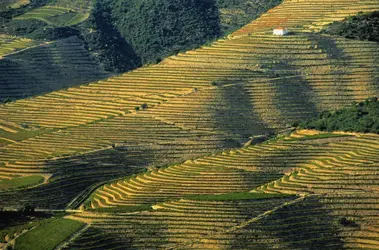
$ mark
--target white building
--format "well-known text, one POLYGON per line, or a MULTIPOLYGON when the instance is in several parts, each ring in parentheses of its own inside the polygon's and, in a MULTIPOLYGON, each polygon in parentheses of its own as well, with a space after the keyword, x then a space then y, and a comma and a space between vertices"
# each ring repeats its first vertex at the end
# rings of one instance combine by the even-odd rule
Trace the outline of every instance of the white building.
POLYGON ((273 30, 273 35, 283 36, 288 34, 289 32, 287 28, 279 27, 273 30))

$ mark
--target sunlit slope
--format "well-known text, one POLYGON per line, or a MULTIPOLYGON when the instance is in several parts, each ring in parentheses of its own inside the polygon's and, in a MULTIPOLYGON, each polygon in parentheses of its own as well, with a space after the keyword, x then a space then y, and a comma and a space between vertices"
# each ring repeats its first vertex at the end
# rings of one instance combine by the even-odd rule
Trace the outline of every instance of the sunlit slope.
POLYGON ((131 247, 162 248, 166 247, 186 249, 234 248, 265 249, 275 246, 281 249, 307 249, 308 243, 319 248, 338 249, 378 249, 378 221, 376 217, 377 201, 377 180, 379 140, 378 135, 321 135, 312 131, 299 131, 286 138, 265 144, 248 147, 198 159, 190 162, 138 175, 106 185, 96 191, 90 199, 92 210, 71 217, 91 224, 93 226, 72 244, 80 249, 86 244, 92 245, 99 241, 102 236, 110 240, 102 242, 104 248, 116 247, 125 242, 131 247), (289 194, 302 194, 295 199, 291 198, 281 200, 237 200, 233 202, 205 200, 188 195, 199 194, 244 191, 250 187, 243 183, 249 183, 251 187, 276 176, 284 174, 283 178, 273 181, 253 190, 289 194), (119 211, 121 207, 151 204, 155 211, 126 214, 119 211), (247 217, 235 217, 233 213, 239 210, 238 214, 247 217), (238 182, 236 178, 245 178, 238 182))
MULTIPOLYGON (((2 120, 19 127, 23 126, 22 130, 12 129, 1 134, 3 143, 8 145, 0 149, 2 153, 0 159, 7 167, 2 169, 4 175, 23 172, 22 162, 33 159, 40 160, 109 148, 114 143, 126 142, 127 145, 134 145, 150 134, 142 130, 136 134, 116 133, 146 126, 154 126, 154 134, 175 138, 178 134, 170 129, 189 131, 194 134, 189 137, 194 149, 198 146, 193 140, 198 133, 206 139, 217 135, 217 139, 210 150, 201 151, 206 154, 226 144, 225 139, 234 139, 227 146, 238 146, 250 136, 282 128, 295 121, 312 117, 322 110, 339 108, 354 101, 361 101, 379 93, 376 81, 379 73, 377 67, 379 47, 377 43, 356 41, 315 35, 298 34, 282 38, 265 35, 220 41, 208 47, 169 58, 160 64, 139 69, 129 73, 101 81, 3 105, 0 108, 2 120), (141 111, 135 111, 135 107, 139 107, 141 111), (146 109, 141 108, 143 104, 147 105, 146 109), (22 168, 18 168, 19 161, 22 168)), ((140 149, 141 156, 145 149, 140 149)))
POLYGON ((377 177, 379 168, 378 147, 378 135, 366 136, 360 136, 355 140, 348 140, 344 142, 336 143, 325 147, 329 152, 313 159, 306 164, 300 166, 281 179, 263 186, 256 190, 261 190, 267 192, 290 193, 308 193, 321 195, 320 201, 323 205, 325 209, 330 210, 329 214, 339 218, 347 218, 355 222, 352 225, 344 227, 340 234, 344 238, 345 246, 349 249, 379 249, 378 233, 378 229, 379 222, 377 217, 378 197, 378 188, 377 177))
POLYGON ((75 25, 80 23, 84 21, 89 17, 89 13, 84 13, 76 12, 71 9, 57 6, 43 6, 43 7, 32 10, 22 15, 15 17, 14 20, 34 20, 32 19, 38 20, 44 22, 49 25, 61 27, 75 25))
POLYGON ((34 46, 36 46, 42 44, 42 42, 40 41, 35 41, 31 39, 24 38, 12 36, 4 35, 0 35, 0 59, 4 56, 15 52, 21 50, 34 46))
MULTIPOLYGON (((139 69, 129 73, 87 85, 50 93, 42 96, 16 102, 0 107, 1 116, 16 123, 26 122, 31 125, 52 128, 61 128, 84 124, 117 114, 123 114, 134 111, 135 106, 139 106, 145 103, 150 107, 156 105, 158 109, 148 108, 150 113, 166 107, 157 105, 165 102, 168 106, 166 115, 160 111, 152 116, 186 124, 174 115, 187 111, 196 116, 191 122, 197 121, 203 114, 209 117, 216 116, 220 97, 240 109, 239 113, 252 117, 262 127, 280 127, 297 119, 309 117, 322 110, 340 107, 352 101, 358 101, 377 94, 378 89, 375 83, 379 73, 376 65, 379 55, 379 47, 378 43, 357 41, 313 35, 298 34, 282 38, 266 35, 246 37, 239 39, 219 41, 210 46, 169 58, 160 64, 139 69), (238 107, 237 99, 242 99, 250 113, 246 113, 243 107, 238 107), (180 112, 180 98, 186 98, 186 107, 180 112), (201 104, 191 109, 192 102, 201 104), (176 112, 170 111, 175 105, 176 112)), ((226 123, 235 118, 231 112, 221 123, 226 123)), ((208 126, 198 123, 200 128, 214 128, 211 121, 208 126)))
POLYGON ((70 0, 50 0, 49 3, 49 5, 57 6, 67 8, 72 9, 76 11, 83 12, 89 12, 92 8, 95 1, 93 0, 78 0, 74 1, 70 0))
MULTIPOLYGON (((183 161, 196 156, 212 153, 223 147, 239 147, 249 136, 273 131, 287 126, 295 121, 312 117, 322 110, 339 108, 353 101, 359 101, 378 94, 377 80, 379 74, 378 67, 379 47, 377 43, 351 40, 298 31, 289 36, 278 37, 263 33, 231 39, 222 39, 208 46, 167 58, 158 65, 146 66, 128 73, 78 87, 74 87, 6 104, 0 106, 1 125, 0 132, 0 149, 1 175, 8 177, 17 174, 45 173, 59 175, 64 166, 59 164, 53 168, 45 161, 74 155, 109 149, 117 143, 129 147, 137 146, 138 157, 155 156, 146 161, 138 161, 138 166, 154 164, 154 157, 159 155, 162 145, 162 157, 167 157, 167 162, 183 161)), ((67 79, 73 74, 87 82, 92 80, 91 63, 81 57, 83 48, 80 44, 75 52, 60 52, 57 43, 74 42, 78 40, 70 39, 20 52, 0 60, 5 66, 0 77, 9 76, 4 80, 19 97, 25 90, 16 81, 34 82, 33 73, 48 83, 67 79), (19 68, 9 68, 5 62, 22 63, 24 56, 41 64, 37 69, 33 69, 30 63, 19 68), (23 70, 31 73, 26 78, 23 70)), ((300 21, 297 16, 279 18, 300 21)), ((318 6, 312 3, 309 8, 318 6)), ((40 195, 46 194, 45 189, 40 195)))
POLYGON ((64 208, 76 197, 92 185, 104 181, 129 175, 149 166, 165 165, 175 162, 182 162, 187 159, 209 154, 226 147, 232 147, 240 144, 229 140, 224 136, 214 133, 185 129, 164 123, 150 117, 129 115, 131 116, 119 116, 89 125, 76 127, 71 129, 51 132, 20 142, 11 142, 0 148, 0 156, 2 163, 0 167, 0 177, 7 179, 20 175, 24 176, 41 174, 52 175, 47 184, 37 188, 4 193, 0 193, 0 206, 14 206, 24 202, 40 207, 49 208, 64 208))
POLYGON ((2 2, 0 4, 0 11, 2 11, 10 9, 17 8, 19 7, 30 3, 30 0, 2 0, 2 2))
POLYGON ((371 12, 379 9, 378 1, 374 0, 348 0, 344 1, 334 0, 324 0, 315 2, 311 0, 285 0, 282 4, 270 10, 259 18, 241 29, 233 33, 232 37, 242 36, 259 32, 272 32, 272 29, 281 26, 288 27, 291 31, 300 32, 307 32, 318 31, 328 24, 335 21, 340 21, 349 16, 353 16, 360 12, 371 12))
POLYGON ((245 37, 239 39, 219 41, 210 46, 197 51, 192 51, 172 57, 164 61, 163 66, 170 67, 173 71, 177 67, 187 65, 198 68, 216 67, 223 68, 234 68, 241 76, 234 81, 223 76, 213 82, 211 87, 181 98, 177 98, 147 112, 160 119, 195 127, 213 130, 217 129, 226 132, 232 132, 247 135, 266 128, 276 128, 286 126, 296 120, 306 119, 325 109, 334 109, 358 100, 362 100, 379 92, 376 81, 378 74, 377 64, 379 53, 379 47, 377 43, 369 42, 362 42, 316 35, 297 34, 286 37, 276 37, 269 35, 264 35, 245 37))
POLYGON ((93 6, 94 0, 81 0, 77 1, 65 0, 52 0, 47 2, 44 6, 37 8, 31 10, 21 15, 15 17, 13 20, 38 20, 44 22, 50 26, 61 27, 71 26, 79 24, 84 21, 90 16, 90 12, 93 6))
MULTIPOLYGON (((217 193, 242 192, 251 190, 260 183, 268 183, 270 179, 275 179, 279 175, 283 175, 292 168, 297 167, 300 163, 304 164, 310 160, 327 152, 327 148, 324 149, 321 144, 298 141, 288 140, 280 140, 269 143, 257 145, 234 150, 215 155, 209 156, 186 162, 180 165, 175 165, 151 171, 107 185, 95 192, 91 198, 89 206, 93 208, 102 207, 112 207, 122 205, 138 205, 151 204, 182 197, 186 195, 217 193), (319 150, 314 150, 315 146, 319 150)), ((333 140, 339 140, 360 141, 350 137, 341 137, 333 140)))
POLYGON ((210 166, 189 161, 183 164, 160 169, 148 172, 104 186, 91 195, 90 202, 87 206, 94 209, 105 207, 111 207, 135 205, 153 205, 158 202, 163 202, 168 200, 179 199, 187 195, 206 194, 218 194, 236 192, 246 192, 257 186, 261 183, 265 183, 278 177, 281 173, 262 172, 258 170, 252 171, 246 171, 238 169, 231 169, 220 166, 210 166))
POLYGON ((109 74, 105 73, 97 63, 93 60, 85 49, 82 41, 76 38, 69 38, 53 42, 45 43, 40 43, 26 39, 15 39, 3 45, 0 45, 0 50, 4 50, 3 56, 0 60, 0 99, 8 98, 17 99, 48 92, 62 88, 89 82, 109 76, 109 74), (12 53, 12 51, 36 44, 38 44, 12 53))

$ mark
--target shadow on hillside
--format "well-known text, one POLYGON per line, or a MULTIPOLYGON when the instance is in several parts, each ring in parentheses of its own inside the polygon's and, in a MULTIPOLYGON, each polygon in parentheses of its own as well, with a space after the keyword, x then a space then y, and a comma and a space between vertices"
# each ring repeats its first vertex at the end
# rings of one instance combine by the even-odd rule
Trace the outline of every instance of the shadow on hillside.
POLYGON ((83 47, 82 41, 74 37, 60 40, 52 44, 29 49, 6 57, 0 60, 0 84, 4 90, 0 94, 0 98, 12 97, 14 99, 18 99, 41 94, 98 80, 108 77, 108 73, 104 72, 96 62, 91 59, 89 54, 83 47))
POLYGON ((1 89, 0 94, 0 101, 9 98, 13 100, 35 95, 42 92, 39 89, 38 79, 31 75, 28 69, 23 66, 25 66, 23 61, 10 60, 5 58, 0 61, 0 85, 1 89), (28 76, 28 80, 27 84, 23 77, 18 77, 18 75, 23 76, 28 76))
POLYGON ((101 63, 104 68, 109 71, 125 72, 133 69, 142 66, 142 60, 140 56, 129 42, 123 37, 115 26, 114 20, 112 17, 112 9, 110 4, 99 1, 95 3, 91 16, 89 18, 89 22, 85 25, 89 25, 89 30, 95 29, 97 32, 83 32, 81 37, 93 53, 92 53, 101 63))
POLYGON ((45 164, 47 170, 54 174, 48 183, 34 188, 12 191, 0 192, 0 207, 19 207, 28 204, 38 208, 55 209, 63 209, 80 194, 80 198, 74 205, 80 204, 83 199, 82 194, 94 189, 112 180, 129 176, 138 173, 143 172, 146 167, 153 166, 159 167, 182 162, 188 159, 194 159, 206 154, 210 154, 225 145, 216 145, 212 148, 207 147, 205 151, 198 149, 187 148, 186 146, 193 146, 195 142, 205 146, 208 138, 200 138, 194 137, 191 142, 187 138, 174 140, 169 144, 165 144, 161 145, 157 142, 141 146, 128 147, 127 149, 117 148, 104 150, 78 156, 69 157, 56 160, 48 160, 45 164), (206 142, 200 142, 204 139, 206 142), (184 144, 184 141, 189 144, 184 144))
POLYGON ((107 249, 120 248, 121 245, 123 249, 157 249, 157 247, 161 247, 166 244, 167 244, 168 240, 164 238, 167 230, 167 224, 163 223, 156 223, 152 220, 145 220, 141 217, 140 223, 128 221, 128 216, 126 215, 120 220, 114 220, 108 225, 113 225, 113 227, 101 228, 96 228, 96 223, 77 238, 69 243, 66 249, 107 249), (150 221, 154 223, 149 223, 150 221))
POLYGON ((310 197, 302 201, 280 209, 258 221, 234 232, 232 238, 234 239, 230 249, 305 249, 309 250, 330 249, 343 249, 343 244, 342 240, 338 234, 338 225, 337 218, 331 216, 326 209, 322 206, 317 197, 310 197))
POLYGON ((104 248, 111 249, 119 247, 120 245, 125 246, 131 245, 129 244, 131 243, 119 238, 114 235, 105 232, 105 230, 98 228, 90 227, 78 237, 69 243, 65 249, 84 249, 82 248, 91 249, 99 249, 99 246, 102 246, 104 248))
POLYGON ((334 97, 334 102, 338 101, 339 103, 343 102, 350 103, 354 101, 354 95, 353 91, 349 88, 350 84, 346 84, 346 81, 352 81, 347 78, 352 73, 348 70, 351 63, 352 58, 344 53, 343 49, 339 47, 335 40, 331 37, 327 36, 315 35, 311 35, 310 38, 314 44, 326 54, 328 59, 333 61, 330 62, 330 67, 328 72, 326 72, 328 75, 333 76, 332 80, 332 84, 329 83, 328 88, 328 92, 330 92, 329 101, 331 101, 331 97, 334 97))
POLYGON ((293 122, 306 120, 310 118, 316 117, 319 111, 315 103, 315 92, 310 83, 301 77, 295 77, 297 78, 284 79, 280 79, 274 82, 275 88, 277 94, 273 102, 280 113, 281 122, 280 120, 281 126, 290 126, 293 122))
MULTIPOLYGON (((260 118, 254 111, 254 107, 249 95, 242 82, 234 85, 221 87, 217 88, 219 102, 213 107, 213 116, 218 129, 224 133, 239 136, 245 139, 253 135, 259 135, 271 132, 272 131, 260 118)), ((230 83, 236 83, 231 80, 230 83)))
POLYGON ((28 204, 38 208, 61 209, 65 208, 67 204, 83 191, 90 187, 112 179, 119 178, 140 172, 143 168, 138 166, 142 166, 145 161, 142 157, 129 157, 127 153, 114 150, 105 150, 99 152, 56 160, 46 161, 46 168, 53 172, 54 174, 47 184, 33 188, 16 191, 0 192, 0 207, 16 207, 28 204))

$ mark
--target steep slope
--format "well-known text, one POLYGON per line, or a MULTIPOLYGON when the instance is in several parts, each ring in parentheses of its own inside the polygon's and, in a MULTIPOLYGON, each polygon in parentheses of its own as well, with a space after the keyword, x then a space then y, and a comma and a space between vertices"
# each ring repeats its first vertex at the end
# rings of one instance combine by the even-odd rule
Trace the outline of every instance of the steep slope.
POLYGON ((263 32, 270 31, 274 28, 280 26, 284 26, 288 28, 292 31, 305 32, 319 31, 325 26, 335 21, 340 21, 349 16, 354 15, 360 12, 371 12, 379 9, 379 7, 376 1, 370 0, 360 1, 362 0, 349 0, 345 1, 331 0, 326 0, 319 2, 316 5, 313 1, 305 0, 286 0, 281 4, 265 13, 257 20, 236 31, 231 35, 237 37, 247 35, 251 33, 263 32))
POLYGON ((304 121, 299 124, 299 127, 304 128, 311 129, 315 129, 323 131, 342 131, 351 132, 374 133, 379 133, 379 102, 376 96, 359 103, 354 103, 342 109, 331 112, 327 111, 322 112, 319 117, 313 120, 308 121, 304 121))
MULTIPOLYGON (((141 0, 120 0, 116 1, 109 0, 96 2, 92 16, 100 16, 102 20, 109 19, 110 26, 120 34, 124 40, 138 56, 141 60, 143 64, 157 62, 170 55, 174 55, 181 51, 197 48, 203 44, 225 35, 247 24, 269 9, 279 4, 282 0, 272 0, 268 1, 260 0, 232 0, 217 0, 213 1, 193 0, 141 0)), ((94 29, 96 37, 96 32, 103 32, 98 29, 94 29)), ((89 40, 90 43, 98 41, 89 40)))
POLYGON ((72 214, 68 217, 91 224, 66 244, 67 249, 110 248, 132 248, 205 249, 266 248, 301 249, 353 249, 378 248, 377 194, 378 135, 364 134, 319 134, 314 131, 298 131, 287 137, 252 146, 241 147, 252 136, 265 134, 283 129, 296 120, 314 117, 322 110, 339 108, 353 101, 359 101, 377 94, 379 45, 373 42, 357 41, 314 33, 310 27, 318 28, 329 22, 332 14, 345 16, 376 5, 375 1, 326 1, 319 5, 301 1, 287 1, 229 38, 198 49, 167 58, 157 65, 148 66, 104 80, 1 105, 0 179, 9 179, 20 176, 39 175, 50 176, 44 184, 25 189, 0 191, 0 203, 2 207, 13 207, 28 203, 40 208, 80 208, 85 211, 72 214), (272 27, 284 22, 295 32, 285 37, 271 36, 272 27), (282 15, 292 11, 303 11, 303 15, 282 15), (280 194, 275 198, 265 193, 280 194))
POLYGON ((249 23, 253 20, 257 18, 262 14, 281 3, 283 0, 264 0, 266 1, 258 0, 216 0, 219 11, 221 27, 224 34, 228 34, 240 28, 249 23))
POLYGON ((100 79, 109 76, 105 71, 101 69, 97 63, 93 61, 88 53, 84 48, 82 41, 74 37, 54 42, 41 42, 23 39, 8 42, 5 46, 10 50, 20 48, 34 44, 39 44, 22 50, 4 55, 0 60, 0 100, 7 98, 16 99, 23 98, 59 89, 77 85, 100 79))
POLYGON ((202 158, 179 165, 138 175, 128 179, 108 184, 97 190, 90 200, 92 209, 83 213, 78 213, 69 217, 91 224, 92 228, 71 245, 82 249, 83 244, 89 244, 102 234, 111 236, 114 240, 101 243, 106 248, 115 247, 125 243, 129 246, 146 248, 153 247, 175 249, 179 248, 210 249, 218 248, 229 249, 241 248, 256 249, 268 248, 291 249, 377 249, 377 233, 378 222, 375 216, 377 203, 376 180, 378 157, 378 135, 348 134, 320 134, 314 131, 298 131, 284 139, 202 158), (217 193, 248 190, 243 181, 236 181, 237 176, 250 176, 244 180, 253 185, 257 181, 266 182, 271 171, 271 178, 280 174, 285 177, 253 189, 251 197, 246 200, 235 198, 234 203, 225 198, 223 202, 216 196, 187 196, 191 194, 217 193), (257 200, 252 194, 263 191, 271 193, 300 194, 297 198, 257 200), (122 213, 120 208, 150 203, 154 210, 131 213, 122 213), (94 230, 98 230, 94 239, 87 234, 94 230), (231 212, 238 212, 238 218, 231 212))
MULTIPOLYGON (((237 107, 237 112, 244 116, 252 113, 259 118, 253 120, 265 128, 280 128, 298 119, 310 117, 320 111, 337 108, 354 101, 360 101, 377 94, 376 80, 378 73, 375 64, 379 56, 377 43, 356 41, 313 35, 300 34, 284 38, 280 38, 267 35, 220 41, 211 46, 169 58, 158 65, 142 68, 129 73, 85 86, 73 88, 1 106, 0 113, 10 121, 20 123, 26 123, 34 127, 55 128, 64 128, 92 122, 119 114, 123 115, 134 111, 134 107, 145 103, 150 107, 145 114, 170 123, 187 124, 179 117, 188 109, 192 116, 197 116, 201 119, 203 114, 212 117, 217 116, 217 109, 221 109, 217 100, 212 101, 213 93, 219 93, 220 100, 224 101, 226 96, 234 106, 234 99, 245 99, 244 106, 237 107), (187 97, 185 109, 177 112, 171 112, 168 106, 176 105, 178 110, 182 99, 187 97), (195 96, 200 106, 193 106, 193 112, 191 103, 195 96), (134 90, 138 84, 139 92, 134 90), (94 104, 88 108, 88 103, 94 104)), ((190 121, 195 127, 216 131, 223 128, 211 123, 201 124, 202 120, 194 119, 190 121)), ((235 112, 227 113, 218 124, 226 124, 235 118, 235 112)), ((242 135, 255 133, 250 130, 242 135)), ((231 132, 226 127, 223 132, 231 132)))
MULTIPOLYGON (((209 46, 168 58, 159 64, 141 68, 125 74, 97 82, 15 102, 0 106, 0 112, 4 124, 15 124, 3 131, 0 161, 6 166, 2 168, 2 176, 45 172, 53 174, 60 168, 49 169, 46 159, 87 153, 96 150, 105 150, 116 144, 122 143, 128 147, 142 144, 141 148, 137 149, 139 156, 155 154, 159 155, 152 145, 170 144, 164 141, 173 138, 179 140, 178 144, 165 148, 168 159, 181 161, 197 155, 212 153, 223 147, 238 147, 251 136, 264 134, 283 128, 297 120, 312 117, 322 110, 338 108, 352 101, 360 101, 378 93, 376 82, 379 73, 375 66, 379 56, 379 47, 377 43, 343 39, 306 32, 298 32, 290 36, 280 37, 263 34, 218 41, 209 46), (190 148, 194 150, 177 157, 177 153, 190 148), (146 126, 155 128, 149 133, 143 133, 146 126), (176 137, 182 133, 172 131, 183 131, 183 136, 176 137), (12 129, 15 125, 23 129, 12 129), (142 129, 130 134, 136 128, 142 129)), ((288 0, 280 8, 299 5, 288 0)), ((270 17, 270 13, 246 27, 261 23, 262 19, 270 17)), ((138 165, 154 164, 153 160, 138 165)), ((338 3, 333 10, 342 6, 338 3)), ((356 3, 350 12, 355 11, 356 3)), ((368 3, 362 3, 363 8, 368 3)))
POLYGON ((0 11, 9 10, 7 9, 17 8, 24 5, 28 4, 31 1, 29 0, 3 0, 0 4, 0 11))
POLYGON ((343 20, 338 22, 334 22, 326 27, 323 31, 328 34, 344 36, 344 37, 352 39, 367 40, 379 42, 379 36, 378 32, 379 26, 379 11, 375 11, 368 13, 359 13, 358 15, 346 18, 343 20))
MULTIPOLYGON (((95 1, 89 0, 77 1, 55 0, 50 1, 42 0, 37 0, 25 7, 4 13, 1 19, 0 33, 11 34, 12 36, 27 37, 34 40, 53 41, 70 37, 75 35, 84 41, 85 48, 101 67, 108 71, 124 72, 138 67, 147 62, 155 62, 168 55, 175 54, 182 50, 196 47, 223 34, 221 30, 219 16, 226 11, 250 6, 243 20, 236 20, 230 25, 231 30, 240 27, 266 10, 280 2, 275 0, 269 3, 259 0, 253 5, 248 1, 222 1, 213 3, 194 0, 189 2, 160 0, 160 2, 152 1, 130 1, 126 2, 120 1, 95 1), (218 8, 223 8, 219 14, 218 8), (138 8, 143 4, 144 8, 138 8), (148 26, 154 23, 154 27, 148 26)), ((39 90, 25 90, 25 94, 15 95, 10 85, 9 96, 17 99, 58 89, 41 84, 39 90)), ((17 72, 9 72, 7 77, 14 73, 14 79, 18 77, 17 72)), ((228 17, 233 19, 237 14, 229 13, 228 17)), ((63 80, 66 87, 74 85, 63 80)), ((99 79, 95 77, 87 79, 90 81, 99 79)), ((8 97, 7 89, 2 95, 8 97)), ((12 43, 6 47, 12 48, 12 43)), ((76 52, 76 46, 71 49, 76 52)))
POLYGON ((74 1, 68 0, 50 0, 49 3, 49 5, 58 6, 71 9, 82 12, 89 12, 93 7, 94 0, 78 0, 74 1))
POLYGON ((62 7, 56 6, 43 6, 43 7, 32 10, 22 15, 15 17, 14 20, 28 20, 35 19, 44 22, 49 25, 60 27, 70 26, 78 24, 84 21, 89 17, 89 13, 79 13, 75 12, 70 9, 62 7))
POLYGON ((33 46, 37 46, 41 44, 43 42, 39 41, 35 41, 31 39, 22 38, 13 36, 1 35, 0 36, 0 46, 1 44, 0 53, 0 57, 2 60, 2 57, 8 54, 14 53, 14 52, 28 48, 33 46))

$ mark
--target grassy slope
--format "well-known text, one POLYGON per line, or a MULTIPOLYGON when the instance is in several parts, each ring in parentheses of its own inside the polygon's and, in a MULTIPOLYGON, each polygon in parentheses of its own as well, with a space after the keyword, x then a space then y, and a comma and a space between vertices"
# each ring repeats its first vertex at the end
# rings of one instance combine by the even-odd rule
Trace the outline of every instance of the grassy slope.
POLYGON ((49 3, 50 5, 54 5, 67 8, 72 9, 76 11, 84 13, 88 13, 92 8, 95 1, 96 0, 78 0, 74 1, 70 0, 50 0, 49 3))
POLYGON ((0 57, 4 56, 8 54, 13 53, 19 50, 25 49, 29 47, 35 46, 42 42, 39 41, 35 41, 31 39, 21 38, 19 38, 14 36, 0 35, 0 57))
POLYGON ((31 230, 25 234, 21 236, 16 240, 15 249, 18 250, 51 250, 55 248, 59 244, 65 240, 71 235, 80 229, 84 224, 80 222, 67 219, 60 218, 50 221, 49 223, 43 224, 31 230))
POLYGON ((19 8, 19 7, 27 4, 31 1, 29 0, 2 0, 0 4, 0 11, 1 11, 13 8, 19 8))
POLYGON ((74 11, 70 9, 65 8, 56 6, 45 6, 40 8, 35 9, 13 19, 16 20, 25 20, 36 19, 46 23, 46 24, 57 27, 63 27, 76 25, 84 21, 89 17, 89 13, 79 13, 74 11))
POLYGON ((0 222, 0 243, 6 243, 13 240, 14 238, 19 236, 24 230, 29 230, 40 225, 47 223, 53 219, 52 214, 40 212, 33 212, 26 210, 23 211, 23 208, 21 208, 17 211, 0 211, 0 216, 2 219, 0 222))
POLYGON ((327 133, 323 133, 314 135, 309 135, 299 138, 295 138, 285 139, 287 140, 296 141, 313 140, 318 139, 335 138, 345 137, 349 137, 350 135, 339 134, 327 133))
POLYGON ((226 201, 247 200, 258 200, 263 199, 278 198, 282 198, 288 196, 284 194, 277 194, 261 193, 257 193, 253 192, 253 193, 246 192, 242 192, 240 193, 229 193, 218 195, 200 195, 186 196, 185 198, 190 200, 205 201, 226 201))
POLYGON ((37 175, 32 175, 34 176, 19 177, 9 180, 4 180, 0 181, 0 190, 14 189, 32 186, 36 185, 43 182, 44 181, 44 177, 37 175))

